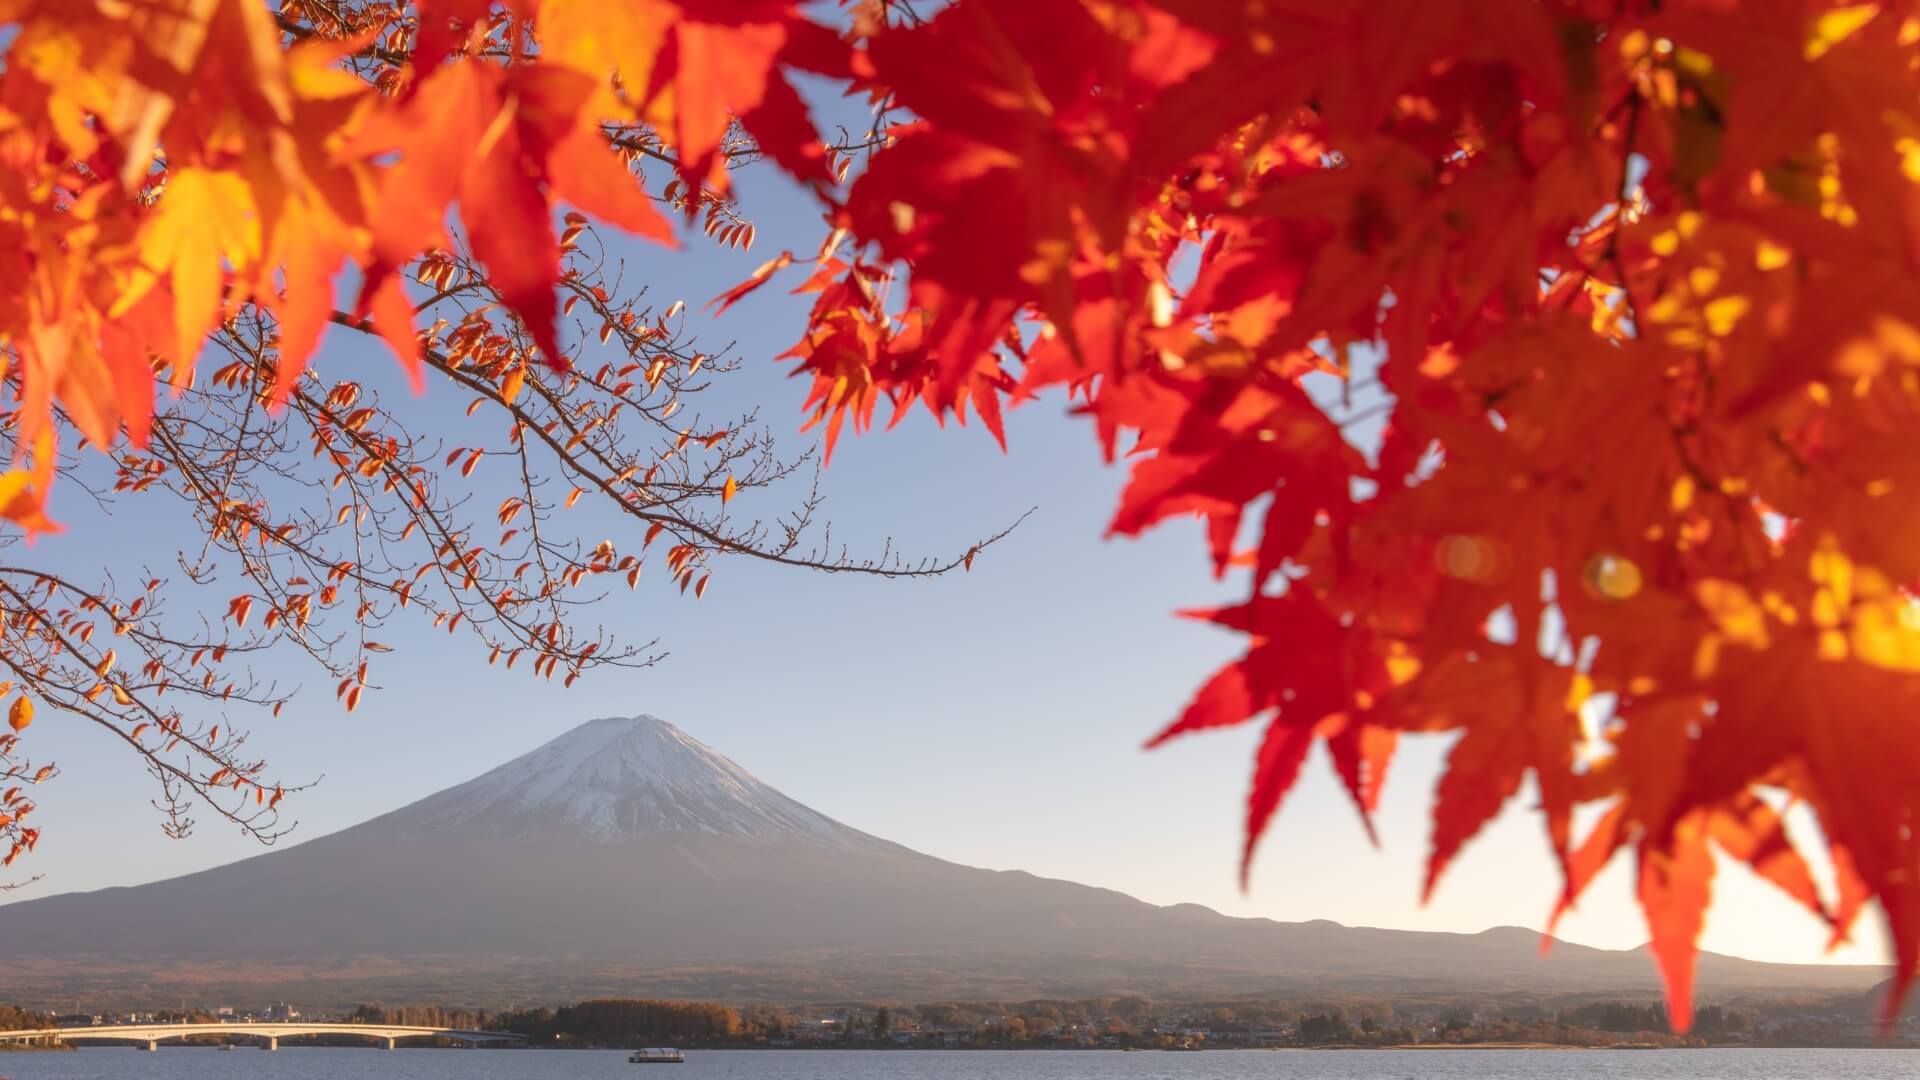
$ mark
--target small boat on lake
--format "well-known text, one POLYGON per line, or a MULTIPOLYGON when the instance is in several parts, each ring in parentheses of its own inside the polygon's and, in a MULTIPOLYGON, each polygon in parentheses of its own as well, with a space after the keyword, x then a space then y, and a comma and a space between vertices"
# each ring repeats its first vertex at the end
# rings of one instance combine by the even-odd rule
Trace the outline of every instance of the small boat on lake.
POLYGON ((627 1059, 629 1063, 681 1063, 685 1061, 684 1054, 677 1048, 665 1047, 663 1048, 643 1048, 634 1050, 627 1059))

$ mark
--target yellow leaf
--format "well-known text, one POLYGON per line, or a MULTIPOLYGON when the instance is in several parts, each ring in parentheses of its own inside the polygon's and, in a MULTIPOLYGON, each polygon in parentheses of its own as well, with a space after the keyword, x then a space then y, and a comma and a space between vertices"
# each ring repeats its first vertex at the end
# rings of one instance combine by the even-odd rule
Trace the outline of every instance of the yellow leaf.
POLYGON ((730 502, 733 497, 737 494, 737 485, 736 481, 733 477, 729 476, 725 483, 722 494, 723 503, 730 502))
MULTIPOLYGON (((186 166, 171 174, 153 214, 143 224, 139 241, 140 259, 146 269, 158 275, 171 272, 177 337, 175 364, 190 369, 200 349, 201 341, 218 321, 221 305, 222 262, 227 260, 244 277, 261 255, 261 227, 252 190, 242 177, 231 172, 186 166)), ((116 317, 127 302, 123 299, 113 313, 116 317)))
POLYGON ((1747 590, 1736 583, 1719 579, 1706 579, 1695 585, 1695 596, 1721 635, 1729 640, 1752 648, 1763 649, 1770 643, 1764 611, 1747 590))
POLYGON ((61 527, 45 515, 43 496, 34 482, 34 474, 28 469, 13 469, 0 475, 0 516, 17 524, 30 532, 59 532, 61 527))
POLYGON ((24 695, 14 701, 9 710, 8 719, 13 731, 18 732, 22 731, 30 725, 33 719, 34 707, 31 700, 24 695))
POLYGON ((1881 10, 1881 4, 1876 2, 1859 4, 1827 11, 1816 19, 1804 47, 1804 58, 1809 61, 1816 60, 1871 21, 1881 10))
MULTIPOLYGON (((614 93, 609 73, 617 71, 621 86, 646 87, 652 83, 652 71, 678 13, 676 9, 648 0, 633 0, 610 4, 600 0, 545 0, 539 7, 536 23, 543 61, 554 61, 587 74, 596 86, 596 101, 587 107, 594 115, 624 113, 632 106, 614 93)), ((651 96, 643 112, 646 118, 662 122, 671 117, 672 88, 670 84, 651 96)))
POLYGON ((1725 296, 1708 302, 1703 309, 1710 333, 1718 337, 1724 337, 1731 333, 1734 327, 1750 308, 1750 302, 1745 296, 1725 296))
POLYGON ((1675 480, 1670 492, 1670 505, 1675 513, 1683 512, 1692 504, 1697 488, 1697 483, 1690 474, 1683 474, 1675 480))

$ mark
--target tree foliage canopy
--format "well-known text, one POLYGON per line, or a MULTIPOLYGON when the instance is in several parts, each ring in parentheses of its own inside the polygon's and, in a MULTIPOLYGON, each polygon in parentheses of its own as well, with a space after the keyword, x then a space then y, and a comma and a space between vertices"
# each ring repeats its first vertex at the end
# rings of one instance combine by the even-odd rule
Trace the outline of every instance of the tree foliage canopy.
MULTIPOLYGON (((723 506, 754 474, 687 453, 687 438, 738 448, 733 428, 675 433, 667 404, 704 358, 674 349, 666 319, 631 316, 578 262, 588 219, 667 240, 672 209, 729 244, 752 242, 727 192, 728 162, 762 155, 816 192, 832 227, 811 259, 783 253, 717 301, 722 310, 795 267, 814 308, 791 353, 826 441, 917 405, 1001 431, 1002 408, 1051 389, 1070 398, 1132 475, 1110 531, 1131 536, 1171 518, 1203 517, 1213 569, 1247 581, 1246 602, 1196 614, 1248 643, 1160 737, 1262 721, 1246 826, 1248 855, 1317 742, 1366 816, 1403 733, 1458 732, 1435 805, 1430 881, 1530 778, 1569 904, 1614 855, 1629 852, 1678 1022, 1688 1017, 1692 961, 1718 849, 1787 891, 1842 938, 1871 901, 1889 921, 1900 997, 1920 964, 1920 745, 1911 720, 1920 684, 1919 548, 1909 527, 1920 520, 1920 8, 1907 0, 958 0, 931 14, 894 0, 862 0, 831 25, 783 0, 337 2, 0 0, 13 37, 0 102, 0 323, 17 403, 6 429, 20 464, 0 485, 6 517, 38 530, 66 428, 113 454, 126 482, 176 488, 259 585, 227 612, 236 631, 255 609, 302 626, 341 589, 361 619, 409 599, 394 570, 441 579, 439 618, 483 623, 497 645, 569 674, 599 657, 544 611, 579 577, 637 566, 613 550, 558 554, 532 534, 542 585, 529 595, 505 558, 431 513, 450 471, 539 443, 553 473, 678 537, 669 569, 689 581, 710 554, 764 541, 655 499, 723 506), (345 385, 320 387, 303 366, 329 323, 381 334, 402 360, 512 413, 510 446, 425 458, 345 385), (307 442, 355 493, 332 514, 273 518, 231 459, 267 460, 307 442), (387 535, 360 517, 364 490, 425 532, 429 555, 379 571, 319 544, 387 535), (875 105, 875 129, 857 143, 823 144, 795 84, 822 75, 875 105), (1816 818, 1838 885, 1823 891, 1782 819, 1791 804, 1816 818), (182 407, 237 411, 258 451, 214 443, 182 407), (618 335, 632 360, 590 372, 564 341, 618 335), (611 431, 622 417, 682 444, 660 459, 611 431), (357 298, 336 310, 330 277, 353 266, 357 298), (651 161, 674 176, 650 196, 636 177, 651 161), (202 372, 207 335, 232 361, 202 372)), ((96 659, 54 606, 107 619, 144 653, 139 679, 179 690, 200 685, 194 642, 154 637, 135 603, 29 578, 6 590, 15 672, 96 659)), ((71 709, 131 694, 106 655, 39 696, 71 709)), ((161 711, 102 714, 126 739, 186 737, 161 711)), ((191 782, 263 801, 252 771, 233 767, 191 782)), ((342 693, 357 696, 368 642, 344 640, 342 693)), ((534 491, 498 511, 503 529, 554 509, 534 491)))

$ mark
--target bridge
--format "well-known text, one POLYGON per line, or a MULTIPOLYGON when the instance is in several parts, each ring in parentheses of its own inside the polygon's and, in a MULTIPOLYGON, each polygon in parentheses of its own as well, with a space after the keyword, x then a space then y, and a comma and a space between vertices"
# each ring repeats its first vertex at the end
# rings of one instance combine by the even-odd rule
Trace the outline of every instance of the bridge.
POLYGON ((350 1035, 384 1043, 386 1049, 394 1049, 399 1039, 426 1037, 456 1039, 471 1045, 491 1042, 525 1044, 526 1036, 517 1033, 418 1026, 338 1023, 264 1022, 226 1023, 130 1024, 0 1031, 0 1043, 20 1043, 133 1042, 155 1051, 161 1041, 196 1035, 210 1035, 264 1042, 266 1050, 277 1050, 282 1038, 321 1035, 350 1035))

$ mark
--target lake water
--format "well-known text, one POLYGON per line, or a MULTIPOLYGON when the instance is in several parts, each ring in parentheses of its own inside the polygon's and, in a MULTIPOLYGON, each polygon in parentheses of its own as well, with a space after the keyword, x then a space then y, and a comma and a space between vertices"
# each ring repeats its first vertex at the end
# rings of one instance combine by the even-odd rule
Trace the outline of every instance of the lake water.
POLYGON ((180 1047, 154 1053, 120 1048, 88 1048, 70 1052, 0 1053, 0 1079, 17 1080, 585 1080, 639 1077, 655 1080, 1269 1080, 1717 1080, 1913 1080, 1920 1077, 1920 1050, 1785 1050, 1731 1049, 1667 1051, 1507 1050, 1117 1052, 1113 1051, 691 1051, 684 1065, 630 1066, 621 1051, 438 1050, 289 1047, 276 1052, 180 1047))

